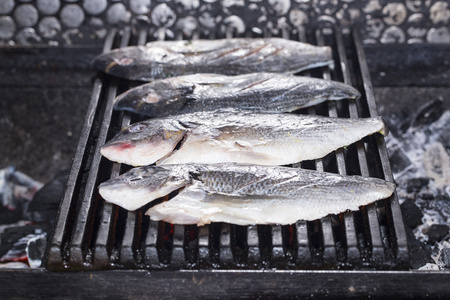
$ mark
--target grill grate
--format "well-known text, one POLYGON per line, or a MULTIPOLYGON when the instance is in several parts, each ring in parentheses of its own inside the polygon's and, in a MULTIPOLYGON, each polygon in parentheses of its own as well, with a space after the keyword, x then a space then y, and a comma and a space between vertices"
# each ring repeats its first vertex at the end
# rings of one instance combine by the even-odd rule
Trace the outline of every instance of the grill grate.
MULTIPOLYGON (((133 213, 103 201, 96 190, 99 184, 128 170, 128 166, 110 162, 100 155, 99 148, 125 125, 139 120, 134 114, 112 111, 112 103, 116 95, 134 86, 138 83, 99 74, 95 82, 87 115, 51 241, 48 247, 47 268, 54 271, 74 270, 139 269, 163 270, 198 269, 222 269, 238 271, 249 269, 274 268, 282 270, 379 269, 408 269, 407 243, 398 201, 395 195, 362 208, 358 211, 328 216, 319 220, 284 226, 244 226, 216 223, 201 227, 187 225, 183 226, 151 221, 144 215, 145 207, 133 213)), ((332 47, 335 60, 335 69, 322 68, 300 73, 304 75, 342 81, 357 88, 363 96, 358 100, 323 103, 297 113, 323 115, 335 117, 368 117, 377 115, 373 92, 361 42, 357 32, 344 31, 325 26, 310 34, 296 34, 286 31, 281 33, 281 37, 332 47)), ((371 136, 344 149, 340 149, 319 160, 303 162, 292 166, 337 173, 377 177, 393 181, 383 136, 371 136)), ((110 31, 105 41, 104 50, 131 45, 143 45, 149 37, 146 30, 134 35, 128 27, 120 31, 114 30, 110 31)), ((175 39, 222 38, 218 36, 198 36, 186 37, 180 32, 175 39)), ((162 40, 166 38, 163 28, 149 34, 162 40)), ((269 36, 269 33, 247 33, 246 37, 269 36)), ((226 34, 226 39, 236 35, 231 28, 226 34)), ((170 199, 171 194, 162 201, 170 199)))

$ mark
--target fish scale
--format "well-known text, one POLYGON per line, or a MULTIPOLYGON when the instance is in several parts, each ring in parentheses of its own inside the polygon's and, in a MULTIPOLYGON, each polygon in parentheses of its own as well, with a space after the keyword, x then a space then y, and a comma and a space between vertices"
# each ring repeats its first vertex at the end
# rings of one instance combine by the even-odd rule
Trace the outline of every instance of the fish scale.
MULTIPOLYGON (((254 174, 250 171, 245 174, 230 174, 224 173, 220 171, 219 172, 209 171, 210 172, 205 172, 198 178, 203 182, 220 192, 227 193, 238 192, 247 193, 251 194, 254 190, 266 189, 268 184, 270 185, 273 184, 275 179, 272 178, 272 182, 268 181, 266 175, 258 176, 254 174)), ((282 178, 276 180, 282 181, 282 178)))

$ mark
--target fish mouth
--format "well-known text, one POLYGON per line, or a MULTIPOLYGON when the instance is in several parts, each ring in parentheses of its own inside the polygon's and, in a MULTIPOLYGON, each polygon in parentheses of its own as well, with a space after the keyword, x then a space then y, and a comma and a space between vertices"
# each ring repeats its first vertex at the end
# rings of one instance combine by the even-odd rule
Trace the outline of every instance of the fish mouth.
POLYGON ((349 98, 352 99, 359 99, 361 97, 361 93, 357 90, 356 89, 352 89, 349 94, 350 94, 349 98))
POLYGON ((361 92, 356 88, 343 82, 339 82, 337 81, 333 83, 332 88, 329 94, 330 99, 334 100, 349 99, 359 99, 361 96, 361 92))
POLYGON ((116 150, 120 151, 136 147, 136 144, 131 141, 127 140, 128 141, 111 141, 101 147, 101 151, 105 151, 105 150, 114 148, 116 150))
POLYGON ((137 146, 134 143, 130 141, 111 141, 104 145, 100 148, 100 153, 105 157, 110 160, 118 162, 122 162, 123 152, 128 152, 127 150, 131 149, 137 146))
POLYGON ((338 100, 341 99, 350 99, 355 100, 360 98, 361 97, 361 93, 357 90, 352 88, 351 90, 345 92, 339 93, 332 98, 334 98, 338 100))
POLYGON ((109 160, 134 166, 140 166, 149 165, 154 163, 163 157, 170 154, 174 149, 181 138, 180 139, 164 141, 151 141, 147 143, 143 143, 131 141, 124 141, 120 140, 116 141, 111 141, 106 144, 100 149, 100 153, 109 160))
POLYGON ((357 99, 361 98, 361 94, 362 93, 358 92, 356 93, 355 93, 351 99, 357 99))
POLYGON ((114 192, 115 190, 119 190, 127 185, 123 182, 113 178, 114 179, 111 179, 101 183, 98 187, 99 191, 105 192, 114 192))

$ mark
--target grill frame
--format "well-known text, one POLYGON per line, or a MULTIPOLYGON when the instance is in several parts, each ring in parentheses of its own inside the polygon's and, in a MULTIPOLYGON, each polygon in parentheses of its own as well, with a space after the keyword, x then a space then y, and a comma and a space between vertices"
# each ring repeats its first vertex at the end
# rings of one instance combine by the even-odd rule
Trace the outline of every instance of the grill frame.
MULTIPOLYGON (((99 154, 99 147, 117 131, 132 121, 133 115, 112 111, 112 101, 118 93, 136 84, 102 74, 95 81, 88 111, 54 230, 47 251, 47 270, 62 271, 122 269, 141 269, 162 272, 184 270, 227 270, 243 275, 250 270, 271 269, 293 271, 303 270, 364 269, 373 270, 408 269, 408 252, 405 232, 396 195, 368 206, 355 213, 347 212, 337 216, 328 216, 318 221, 299 223, 295 226, 254 226, 246 227, 223 224, 216 224, 200 228, 193 226, 172 226, 163 222, 155 229, 155 221, 148 227, 148 217, 143 215, 144 210, 129 212, 103 201, 95 190, 99 183, 124 171, 122 165, 109 162, 99 154), (222 234, 204 234, 205 227, 212 232, 222 229, 222 234), (99 170, 110 169, 107 175, 99 170), (292 239, 286 238, 286 232, 291 234, 292 239), (285 243, 296 238, 297 242, 285 243), (341 243, 333 242, 335 238, 341 243)), ((313 36, 299 35, 294 39, 320 44, 335 41, 334 56, 339 58, 334 72, 322 67, 323 73, 314 70, 303 74, 338 80, 357 87, 364 96, 358 102, 350 101, 342 107, 332 102, 306 110, 308 114, 323 113, 338 117, 347 107, 349 117, 377 116, 373 91, 361 41, 357 31, 345 31, 332 27, 324 27, 317 30, 313 36), (357 56, 356 62, 348 58, 357 56)), ((330 159, 335 161, 334 172, 344 173, 358 172, 364 176, 374 176, 393 181, 383 137, 376 135, 350 146, 360 170, 347 170, 344 149, 337 150, 330 159), (379 167, 371 168, 369 163, 376 160, 379 167)), ((146 30, 134 35, 128 27, 120 31, 112 30, 106 39, 104 50, 135 44, 143 44, 147 38, 146 30)), ((301 163, 303 167, 327 170, 330 164, 320 159, 313 162, 301 163)), ((160 29, 153 34, 160 39, 164 39, 164 31, 160 29)), ((292 38, 290 33, 284 32, 280 35, 285 38, 292 38)), ((230 28, 225 37, 231 37, 235 35, 230 28)))

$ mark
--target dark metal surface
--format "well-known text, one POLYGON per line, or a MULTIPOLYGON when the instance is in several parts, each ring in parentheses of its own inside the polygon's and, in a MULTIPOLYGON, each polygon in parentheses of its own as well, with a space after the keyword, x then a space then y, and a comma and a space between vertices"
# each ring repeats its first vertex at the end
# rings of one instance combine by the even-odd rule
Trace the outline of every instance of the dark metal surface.
POLYGON ((411 44, 406 47, 403 47, 397 44, 389 45, 367 45, 364 47, 367 58, 367 63, 371 67, 372 79, 373 84, 377 86, 416 87, 437 87, 446 88, 450 87, 450 61, 448 53, 450 52, 450 44, 411 44))
POLYGON ((298 271, 253 270, 234 272, 223 270, 187 270, 175 272, 171 271, 123 270, 71 272, 64 273, 42 270, 14 271, 0 272, 2 299, 197 299, 384 299, 448 299, 450 288, 448 284, 449 272, 438 272, 382 271, 373 272, 367 271, 298 271))
MULTIPOLYGON (((54 271, 71 270, 143 269, 176 274, 178 270, 229 270, 242 277, 250 270, 325 270, 353 270, 358 269, 377 270, 408 269, 408 255, 406 237, 396 195, 353 212, 333 215, 311 222, 301 222, 287 226, 241 226, 226 224, 213 224, 201 227, 172 225, 162 222, 154 222, 144 215, 145 209, 129 212, 103 201, 98 193, 97 188, 100 183, 125 171, 130 167, 108 161, 99 154, 99 147, 125 125, 137 120, 137 116, 127 113, 112 111, 112 102, 115 96, 138 83, 101 75, 95 82, 90 105, 53 235, 49 244, 47 254, 47 269, 54 271)), ((282 32, 281 37, 322 45, 332 45, 335 62, 335 69, 321 68, 302 73, 311 76, 342 81, 356 87, 363 94, 360 100, 324 103, 298 113, 318 114, 339 117, 367 117, 377 115, 373 92, 361 42, 357 32, 342 32, 333 28, 322 28, 310 36, 297 36, 287 32, 282 32)), ((304 162, 293 166, 345 174, 355 174, 382 178, 393 181, 383 137, 375 135, 342 149, 336 151, 322 159, 304 162)), ((126 29, 120 32, 111 31, 106 41, 104 50, 129 45, 144 44, 147 40, 146 32, 136 35, 126 29)), ((222 36, 198 36, 186 37, 181 34, 175 38, 225 38, 222 36)), ((235 33, 229 30, 225 37, 232 37, 235 33)), ((159 38, 164 39, 164 31, 160 31, 159 38)))

